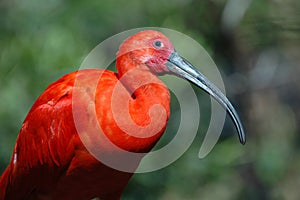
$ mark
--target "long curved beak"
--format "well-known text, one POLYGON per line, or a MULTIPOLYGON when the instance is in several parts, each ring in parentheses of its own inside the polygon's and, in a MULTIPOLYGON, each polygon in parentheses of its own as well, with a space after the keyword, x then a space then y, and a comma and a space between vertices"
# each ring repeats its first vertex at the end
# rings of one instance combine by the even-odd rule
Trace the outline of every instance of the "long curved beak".
POLYGON ((245 144, 246 140, 246 139, 243 127, 240 119, 235 109, 225 95, 211 82, 191 64, 186 60, 179 55, 175 50, 170 56, 167 62, 167 66, 169 70, 178 76, 187 80, 191 82, 197 86, 197 87, 201 88, 206 92, 212 96, 218 103, 224 107, 229 114, 234 123, 238 133, 239 139, 241 144, 245 144))

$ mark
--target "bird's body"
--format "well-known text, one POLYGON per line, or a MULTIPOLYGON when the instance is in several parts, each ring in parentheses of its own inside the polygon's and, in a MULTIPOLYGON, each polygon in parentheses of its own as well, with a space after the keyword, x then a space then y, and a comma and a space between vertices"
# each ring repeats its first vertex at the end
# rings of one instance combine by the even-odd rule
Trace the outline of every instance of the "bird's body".
MULTIPOLYGON (((174 50, 170 42, 161 33, 154 31, 144 31, 126 40, 120 48, 117 59, 117 65, 118 73, 100 69, 90 69, 73 72, 64 76, 49 86, 34 103, 25 120, 19 133, 10 164, 0 178, 0 200, 37 199, 73 199, 83 200, 98 197, 102 199, 119 199, 132 174, 114 169, 104 164, 93 156, 83 143, 84 139, 106 154, 114 157, 114 150, 102 140, 99 140, 94 127, 100 126, 104 134, 113 144, 126 151, 139 153, 145 153, 150 151, 164 132, 170 112, 170 96, 167 87, 157 78, 156 74, 169 73, 169 69, 164 68, 166 60, 174 50), (156 55, 157 48, 140 49, 146 45, 151 46, 153 41, 160 39, 165 45, 164 51, 156 55), (129 120, 124 105, 128 107, 130 118, 135 126, 130 123, 124 123, 122 128, 118 122, 129 120), (159 109, 149 112, 154 105, 160 105, 159 109), (75 111, 77 119, 73 120, 75 111), (130 135, 131 132, 139 135, 130 135), (155 130, 154 135, 150 130, 155 130), (144 56, 145 50, 148 56, 144 56), (151 40, 151 45, 147 43, 151 40), (85 132, 82 136, 80 132, 85 132)), ((138 165, 142 156, 131 163, 133 171, 138 165)))
MULTIPOLYGON (((91 69, 89 70, 83 70, 69 74, 50 85, 42 95, 38 98, 25 120, 19 134, 12 159, 5 175, 8 178, 1 178, 0 186, 3 182, 9 183, 1 194, 6 193, 6 199, 19 199, 45 196, 51 199, 90 199, 95 196, 106 197, 113 194, 113 200, 120 196, 122 191, 132 174, 118 171, 110 168, 100 162, 89 153, 82 143, 75 126, 72 111, 72 94, 76 87, 83 87, 83 98, 77 98, 77 105, 84 105, 89 102, 94 102, 90 98, 94 89, 90 86, 93 81, 100 79, 97 88, 95 107, 98 113, 98 121, 103 129, 104 133, 110 133, 113 126, 113 142, 122 148, 134 152, 146 152, 150 150, 162 134, 165 128, 166 122, 163 123, 164 127, 156 137, 143 139, 125 136, 123 130, 117 129, 110 106, 110 102, 113 90, 118 82, 117 74, 109 71, 105 71, 97 69, 91 69), (76 78, 81 81, 82 85, 74 86, 76 78), (16 195, 15 191, 19 191, 16 195)), ((159 87, 155 86, 156 89, 150 88, 152 85, 148 85, 143 88, 151 93, 141 92, 139 96, 137 93, 134 100, 127 91, 122 101, 131 97, 131 115, 137 124, 144 125, 148 124, 150 119, 146 113, 150 110, 146 108, 152 104, 164 102, 167 110, 169 110, 168 102, 169 98, 169 91, 163 86, 159 87), (151 98, 153 102, 143 103, 145 98, 151 98)), ((78 107, 82 113, 82 121, 88 123, 85 117, 89 115, 88 109, 78 107)), ((98 124, 89 125, 85 125, 92 128, 98 124)), ((123 88, 125 92, 127 88, 123 88)))

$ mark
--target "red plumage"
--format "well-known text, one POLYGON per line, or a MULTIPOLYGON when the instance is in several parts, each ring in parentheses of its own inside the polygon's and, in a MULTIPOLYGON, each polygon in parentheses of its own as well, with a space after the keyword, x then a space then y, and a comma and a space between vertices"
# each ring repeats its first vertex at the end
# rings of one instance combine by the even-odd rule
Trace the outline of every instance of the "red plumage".
POLYGON ((100 69, 89 69, 77 71, 66 75, 50 85, 38 98, 27 115, 18 136, 10 164, 0 178, 0 200, 39 199, 62 199, 83 200, 98 197, 102 199, 119 199, 125 187, 143 156, 150 151, 162 135, 166 127, 170 112, 170 95, 166 86, 155 75, 167 73, 175 74, 190 81, 210 93, 219 102, 228 109, 238 128, 241 142, 245 143, 245 139, 242 127, 234 109, 227 99, 199 72, 189 63, 176 53, 173 46, 167 37, 157 31, 147 30, 138 33, 125 40, 120 47, 116 61, 117 73, 100 69), (128 165, 130 169, 128 173, 109 167, 95 154, 99 153, 117 161, 124 159, 120 164, 128 165), (114 145, 123 150, 143 154, 127 161, 113 146, 114 145))
MULTIPOLYGON (((155 136, 140 138, 130 136, 120 129, 114 120, 110 103, 113 91, 119 80, 119 75, 112 72, 99 69, 90 69, 74 72, 64 76, 49 86, 40 96, 33 105, 26 118, 19 133, 10 164, 3 174, 0 180, 0 199, 61 199, 90 199, 96 197, 104 199, 118 199, 132 174, 113 169, 99 162, 84 146, 77 132, 74 122, 72 106, 76 100, 77 110, 80 114, 81 120, 88 133, 96 125, 96 121, 92 122, 88 109, 84 106, 92 102, 96 111, 98 122, 112 142, 125 150, 136 152, 146 152, 150 150, 162 134, 166 125, 166 121, 161 122, 161 129, 155 136), (73 99, 74 90, 81 95, 77 99, 73 99), (100 79, 96 86, 91 84, 100 79), (91 99, 93 91, 96 99, 91 99), (75 80, 80 80, 77 86, 75 80)), ((161 84, 153 83, 142 86, 132 95, 128 92, 128 88, 123 87, 120 101, 129 101, 129 111, 133 121, 140 126, 145 126, 151 122, 148 112, 150 107, 154 104, 162 104, 169 115, 169 91, 149 69, 141 68, 136 68, 136 63, 132 61, 131 55, 126 54, 119 57, 117 63, 126 65, 117 67, 125 74, 127 70, 133 69, 130 77, 125 80, 133 84, 137 81, 144 82, 137 77, 144 79, 152 79, 161 84)), ((152 32, 156 35, 162 37, 156 32, 152 32)), ((101 142, 97 141, 101 149, 101 142)))

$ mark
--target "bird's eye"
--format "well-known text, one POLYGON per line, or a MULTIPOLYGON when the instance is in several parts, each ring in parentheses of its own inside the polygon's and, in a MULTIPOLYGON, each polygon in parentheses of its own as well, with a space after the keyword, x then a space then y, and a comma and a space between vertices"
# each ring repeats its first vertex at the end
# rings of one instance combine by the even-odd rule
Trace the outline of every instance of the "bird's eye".
POLYGON ((155 41, 154 41, 153 45, 155 46, 153 47, 159 48, 163 47, 163 43, 161 41, 157 40, 155 41))

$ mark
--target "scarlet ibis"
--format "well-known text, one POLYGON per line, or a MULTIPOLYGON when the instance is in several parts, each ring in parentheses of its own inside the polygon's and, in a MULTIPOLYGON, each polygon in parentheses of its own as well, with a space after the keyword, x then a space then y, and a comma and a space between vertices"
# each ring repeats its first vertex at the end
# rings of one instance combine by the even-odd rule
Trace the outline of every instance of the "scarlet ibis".
MULTIPOLYGON (((117 73, 100 69, 90 69, 80 70, 66 75, 50 85, 38 98, 27 115, 18 136, 10 163, 2 175, 0 181, 0 200, 37 199, 89 199, 97 197, 101 199, 119 199, 133 173, 119 171, 104 164, 93 156, 83 144, 75 125, 72 105, 76 102, 80 116, 81 127, 88 135, 99 122, 105 135, 113 143, 124 150, 132 152, 149 152, 160 138, 165 130, 170 111, 170 96, 167 87, 158 79, 157 75, 172 74, 187 80, 204 90, 209 94, 227 110, 237 129, 240 142, 245 144, 245 134, 240 120, 234 108, 224 94, 191 64, 176 52, 170 40, 160 32, 152 30, 146 30, 137 33, 124 41, 119 48, 116 60, 117 73), (124 100, 128 101, 130 117, 140 128, 152 123, 150 119, 156 119, 155 126, 156 133, 149 136, 149 129, 141 129, 138 134, 142 137, 130 134, 119 127, 115 119, 112 106, 111 99, 115 88, 118 83, 121 87, 122 93, 114 105, 118 108, 124 100), (149 112, 150 107, 157 104, 161 105, 165 110, 164 115, 157 110, 149 112), (90 108, 96 111, 96 120, 90 119, 90 108), (98 80, 96 88, 90 85, 94 80, 98 80), (75 98, 74 93, 76 88, 81 94, 75 98), (74 84, 77 78, 82 80, 80 85, 74 84), (89 98, 95 89, 95 98, 89 98)), ((98 150, 105 149, 105 153, 115 156, 105 145, 102 141, 96 141, 98 150)), ((128 120, 121 111, 117 117, 122 120, 128 120)), ((131 165, 138 167, 140 159, 131 165)), ((93 136, 91 141, 98 138, 93 136)), ((136 131, 129 128, 129 132, 136 131)))

